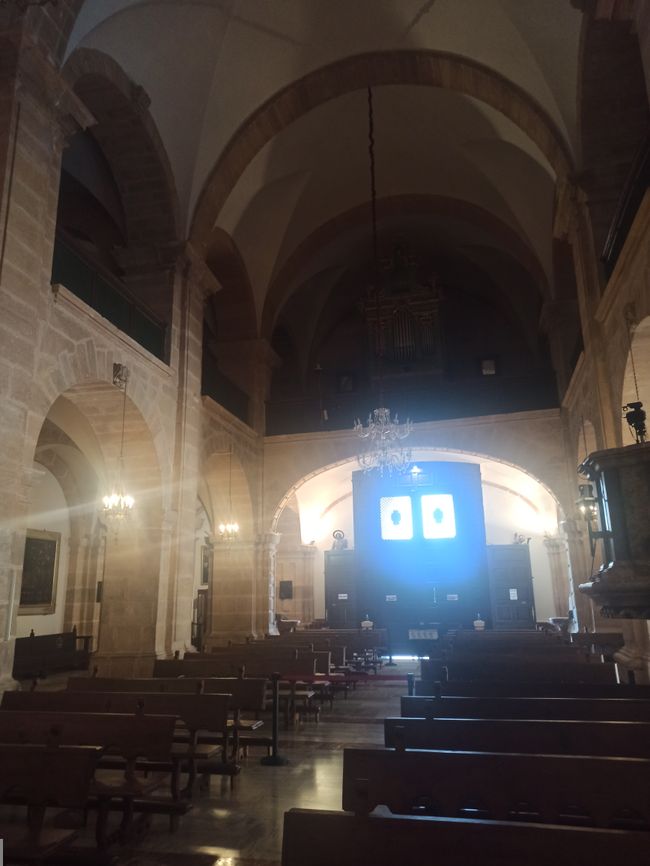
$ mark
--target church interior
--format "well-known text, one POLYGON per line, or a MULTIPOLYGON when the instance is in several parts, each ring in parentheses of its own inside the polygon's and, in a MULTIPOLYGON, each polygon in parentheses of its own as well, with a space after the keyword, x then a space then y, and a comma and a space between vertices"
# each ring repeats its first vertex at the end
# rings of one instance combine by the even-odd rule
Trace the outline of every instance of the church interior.
POLYGON ((6 863, 113 863, 128 866, 368 866, 427 864, 493 864, 647 862, 650 845, 650 454, 643 408, 650 400, 650 1, 637 0, 0 0, 0 832, 6 863))

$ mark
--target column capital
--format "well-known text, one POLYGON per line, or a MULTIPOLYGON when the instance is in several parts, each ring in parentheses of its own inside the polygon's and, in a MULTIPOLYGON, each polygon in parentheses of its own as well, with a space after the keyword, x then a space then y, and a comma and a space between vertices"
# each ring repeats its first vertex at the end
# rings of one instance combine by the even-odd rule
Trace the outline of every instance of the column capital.
POLYGON ((194 289, 200 293, 202 300, 206 300, 211 296, 222 290, 221 283, 209 267, 204 258, 190 242, 184 244, 179 256, 179 266, 184 277, 194 289))

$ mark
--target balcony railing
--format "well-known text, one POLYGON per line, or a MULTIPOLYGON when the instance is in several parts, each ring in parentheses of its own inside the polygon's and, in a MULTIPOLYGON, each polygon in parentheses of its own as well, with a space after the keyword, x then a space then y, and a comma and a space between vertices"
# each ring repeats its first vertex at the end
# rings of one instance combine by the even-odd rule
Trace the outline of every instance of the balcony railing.
POLYGON ((249 396, 237 386, 212 364, 203 364, 201 393, 208 396, 242 421, 248 424, 249 396))
POLYGON ((129 294, 127 288, 116 278, 100 271, 98 267, 85 259, 62 239, 57 237, 55 243, 52 270, 52 284, 61 284, 157 358, 167 363, 166 327, 129 294))

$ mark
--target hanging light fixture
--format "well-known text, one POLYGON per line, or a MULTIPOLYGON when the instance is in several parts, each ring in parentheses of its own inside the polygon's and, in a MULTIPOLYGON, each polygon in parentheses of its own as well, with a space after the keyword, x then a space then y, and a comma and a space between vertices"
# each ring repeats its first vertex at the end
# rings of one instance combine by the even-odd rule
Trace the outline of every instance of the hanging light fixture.
POLYGON ((232 517, 232 444, 229 451, 229 515, 228 520, 219 524, 218 529, 221 539, 227 541, 235 540, 238 536, 239 530, 239 525, 232 517))
POLYGON ((112 521, 118 521, 122 520, 130 515, 135 503, 134 497, 125 492, 123 482, 123 470, 127 387, 129 376, 129 371, 125 364, 113 364, 113 384, 123 390, 122 418, 120 448, 117 481, 110 494, 105 495, 102 500, 104 515, 112 521))
POLYGON ((376 308, 375 325, 375 358, 379 381, 380 407, 371 410, 365 427, 358 417, 354 424, 354 431, 359 437, 367 442, 367 446, 358 456, 359 466, 366 472, 375 471, 382 475, 386 473, 403 472, 409 467, 411 460, 411 451, 400 444, 413 431, 409 418, 404 424, 400 424, 397 413, 393 418, 390 409, 382 405, 384 401, 382 360, 383 348, 381 333, 378 240, 376 206, 375 154, 374 149, 374 122, 372 89, 368 86, 368 146, 370 173, 373 287, 376 308))

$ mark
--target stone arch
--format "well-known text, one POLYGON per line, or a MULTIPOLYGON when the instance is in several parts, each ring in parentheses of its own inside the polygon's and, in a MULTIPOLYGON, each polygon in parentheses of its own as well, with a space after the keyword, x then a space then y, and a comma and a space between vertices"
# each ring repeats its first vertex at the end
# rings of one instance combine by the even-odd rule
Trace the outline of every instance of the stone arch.
MULTIPOLYGON (((411 194, 407 195, 384 197, 378 200, 378 216, 379 220, 403 213, 425 214, 432 212, 466 220, 491 232, 531 275, 541 293, 548 293, 547 281, 543 268, 536 255, 512 228, 484 209, 468 202, 443 196, 411 194)), ((291 282, 299 274, 302 267, 311 260, 320 249, 343 232, 358 225, 368 224, 367 205, 360 205, 338 215, 318 228, 297 247, 275 275, 267 293, 262 318, 261 335, 270 338, 278 313, 287 297, 291 282)))
POLYGON ((232 237, 221 228, 215 228, 210 239, 210 244, 206 254, 206 263, 221 285, 221 291, 211 296, 209 302, 222 334, 216 333, 218 339, 225 332, 228 340, 239 340, 256 339, 257 333, 255 302, 248 272, 240 252, 232 237))
POLYGON ((136 402, 110 381, 77 376, 73 365, 61 362, 59 368, 64 385, 49 406, 38 428, 33 457, 50 466, 61 480, 71 517, 78 522, 78 530, 71 544, 68 621, 80 625, 79 618, 98 638, 97 656, 102 672, 131 674, 149 672, 151 661, 162 647, 157 645, 165 630, 159 627, 159 617, 165 623, 164 605, 163 484, 161 468, 152 430, 136 402), (136 498, 133 515, 118 524, 112 524, 101 512, 100 497, 118 480, 123 422, 125 433, 122 478, 126 489, 136 498), (101 615, 94 603, 101 583, 101 615))
POLYGON ((158 390, 152 386, 147 364, 139 359, 138 354, 127 349, 120 355, 100 349, 95 341, 89 337, 73 345, 59 350, 55 355, 49 356, 34 378, 30 404, 30 416, 27 434, 24 441, 25 462, 30 462, 35 451, 42 426, 57 400, 62 396, 73 394, 114 394, 118 390, 113 384, 113 362, 126 364, 129 370, 128 401, 132 411, 142 418, 147 437, 151 438, 152 452, 155 456, 156 474, 164 508, 168 509, 171 475, 171 466, 170 462, 171 446, 158 390))
POLYGON ((90 130, 100 145, 110 164, 124 203, 129 242, 141 244, 174 244, 180 237, 180 210, 172 169, 160 135, 149 111, 150 99, 144 90, 130 79, 115 60, 104 53, 93 49, 79 48, 71 55, 64 67, 65 78, 98 122, 90 130))
POLYGON ((445 52, 421 50, 374 52, 348 57, 311 72, 277 92, 254 112, 232 137, 219 158, 204 186, 193 216, 190 238, 200 246, 207 247, 217 217, 227 198, 248 164, 268 141, 302 115, 320 104, 349 92, 369 86, 404 84, 448 88, 481 100, 504 114, 523 130, 540 149, 560 179, 570 174, 572 162, 568 147, 554 123, 540 106, 520 87, 493 70, 475 61, 445 52))
MULTIPOLYGON (((421 446, 414 449, 413 462, 432 460, 479 463, 482 469, 482 482, 487 536, 489 544, 511 544, 514 532, 528 537, 535 581, 536 602, 545 617, 565 613, 569 598, 569 562, 566 542, 560 531, 560 519, 565 516, 558 495, 528 469, 488 455, 432 446, 421 446)), ((280 533, 287 520, 287 510, 295 511, 298 505, 302 545, 294 543, 292 554, 296 560, 310 535, 314 536, 307 549, 313 547, 313 565, 315 569, 314 599, 323 599, 322 577, 324 566, 323 554, 331 545, 331 531, 336 528, 343 528, 352 548, 354 542, 352 508, 351 472, 359 468, 355 458, 349 458, 328 464, 307 474, 295 482, 276 503, 271 522, 271 531, 280 533), (326 491, 322 496, 306 487, 311 482, 318 482, 322 476, 326 491), (319 503, 320 512, 314 509, 314 503, 319 503)), ((281 543, 279 549, 286 559, 291 555, 281 543)), ((295 529, 293 515, 287 524, 295 529)))

